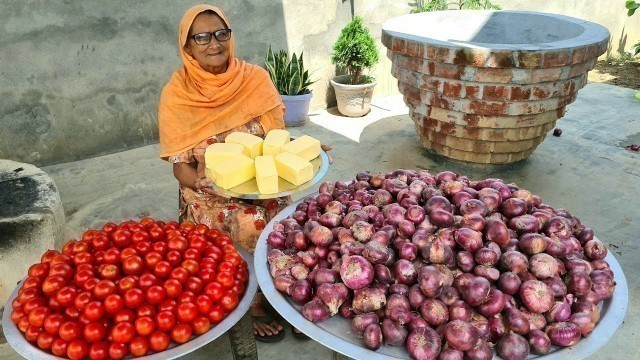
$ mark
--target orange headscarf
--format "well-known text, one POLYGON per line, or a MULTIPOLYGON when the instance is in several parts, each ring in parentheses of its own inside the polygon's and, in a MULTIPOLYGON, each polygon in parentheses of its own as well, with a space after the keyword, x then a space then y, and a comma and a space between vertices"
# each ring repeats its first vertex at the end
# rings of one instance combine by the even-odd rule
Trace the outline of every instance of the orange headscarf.
POLYGON ((234 57, 234 42, 233 33, 230 41, 230 54, 227 72, 216 75, 205 71, 194 58, 186 53, 184 49, 189 30, 196 16, 207 10, 211 10, 221 17, 229 28, 228 20, 219 8, 205 4, 195 6, 186 11, 180 23, 178 35, 178 43, 184 66, 175 72, 162 92, 159 105, 158 115, 161 158, 178 154, 191 148, 207 138, 244 124, 258 116, 265 133, 274 128, 284 128, 283 116, 284 110, 280 97, 267 72, 259 66, 252 65, 234 57))

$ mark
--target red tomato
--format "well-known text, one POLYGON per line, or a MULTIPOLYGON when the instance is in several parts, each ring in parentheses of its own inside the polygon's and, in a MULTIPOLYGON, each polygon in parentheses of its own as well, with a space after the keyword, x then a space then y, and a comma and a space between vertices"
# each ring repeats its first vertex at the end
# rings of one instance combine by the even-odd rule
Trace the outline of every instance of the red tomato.
POLYGON ((131 239, 133 243, 144 242, 150 242, 151 238, 148 232, 144 231, 137 231, 132 234, 131 239))
POLYGON ((131 276, 126 276, 121 279, 116 283, 116 287, 119 294, 123 294, 128 290, 132 288, 137 287, 138 283, 137 279, 131 276))
POLYGON ((50 315, 46 318, 43 326, 44 326, 45 331, 53 335, 58 335, 59 329, 62 323, 65 322, 65 317, 61 314, 55 313, 50 315))
POLYGON ((189 290, 195 294, 200 294, 204 288, 204 284, 202 280, 197 277, 192 276, 187 279, 187 280, 185 284, 185 289, 189 290))
POLYGON ((211 239, 214 239, 222 235, 222 234, 219 230, 215 229, 210 229, 206 234, 207 237, 211 239))
POLYGON ((17 326, 19 330, 23 333, 25 333, 31 325, 30 324, 27 316, 25 316, 18 322, 17 326))
POLYGON ((233 274, 234 276, 237 271, 236 268, 237 267, 228 261, 223 261, 219 263, 217 271, 220 272, 228 272, 233 274))
POLYGON ((198 309, 196 305, 192 302, 183 302, 178 305, 177 312, 177 317, 179 322, 188 323, 194 320, 198 313, 198 309))
POLYGON ((180 229, 191 230, 195 228, 196 226, 197 225, 193 222, 189 221, 184 221, 180 223, 180 229))
POLYGON ((62 250, 61 248, 62 254, 68 254, 72 255, 73 253, 73 248, 75 241, 70 241, 66 243, 65 243, 62 248, 62 250))
POLYGON ((79 287, 83 286, 84 283, 88 280, 94 277, 94 275, 92 271, 86 270, 78 270, 74 277, 74 284, 79 287))
POLYGON ((83 253, 78 253, 74 255, 73 260, 74 265, 79 266, 77 265, 86 264, 92 264, 94 261, 94 256, 87 252, 81 252, 83 253))
POLYGON ((129 345, 129 350, 130 352, 133 356, 138 357, 143 356, 147 354, 149 350, 149 344, 147 338, 143 337, 137 337, 133 339, 129 345))
POLYGON ((204 224, 198 224, 195 228, 194 230, 198 232, 198 233, 202 235, 206 234, 209 230, 209 227, 204 224))
POLYGON ((25 303, 29 300, 33 298, 37 298, 41 296, 40 290, 37 288, 32 288, 34 287, 30 288, 20 289, 22 290, 18 297, 19 301, 24 304, 25 303))
POLYGON ((168 248, 166 242, 159 241, 152 244, 152 250, 162 255, 163 256, 165 256, 168 250, 168 248))
POLYGON ((206 315, 212 310, 213 304, 212 300, 207 296, 205 295, 199 295, 196 299, 195 303, 200 314, 206 315))
POLYGON ((229 272, 223 271, 216 273, 216 282, 220 283, 223 287, 227 288, 231 288, 233 285, 234 278, 232 274, 229 272))
POLYGON ((104 360, 108 358, 109 354, 109 345, 106 341, 102 341, 91 344, 88 355, 91 360, 104 360))
POLYGON ((135 223, 135 222, 130 225, 128 230, 133 233, 143 231, 147 230, 145 229, 147 228, 143 225, 139 223, 135 223))
POLYGON ((31 311, 32 311, 36 308, 46 306, 46 304, 45 300, 41 297, 35 297, 31 298, 25 302, 22 308, 25 314, 25 315, 29 315, 31 311))
POLYGON ((37 344, 39 348, 46 351, 51 349, 53 342, 56 338, 55 336, 45 331, 42 331, 39 335, 37 339, 37 344))
POLYGON ((72 360, 82 359, 88 356, 89 350, 89 346, 87 342, 80 339, 70 342, 67 348, 67 356, 72 360))
POLYGON ((117 280, 120 276, 120 271, 118 267, 118 266, 112 264, 108 264, 106 265, 102 265, 100 271, 100 277, 103 279, 111 280, 113 281, 117 280))
POLYGON ((92 291, 95 297, 100 300, 104 300, 108 296, 116 293, 116 286, 114 282, 110 280, 101 280, 93 287, 92 291))
POLYGON ((82 290, 89 292, 92 292, 93 288, 100 280, 101 279, 96 278, 92 278, 88 280, 82 285, 82 290))
POLYGON ((90 292, 81 292, 75 297, 74 302, 74 307, 78 309, 79 310, 83 310, 86 305, 87 304, 94 299, 93 294, 90 292))
POLYGON ((53 342, 51 347, 51 351, 54 355, 59 356, 66 356, 67 352, 67 349, 69 342, 65 340, 60 338, 56 338, 53 342))
POLYGON ((178 297, 177 300, 178 304, 185 302, 190 302, 195 303, 195 301, 196 297, 194 293, 188 290, 184 290, 178 297))
POLYGON ((101 341, 105 337, 106 333, 106 329, 103 323, 99 322, 91 322, 84 327, 83 331, 83 335, 84 339, 90 343, 101 341))
POLYGON ((220 301, 220 304, 226 312, 230 312, 236 308, 238 304, 239 300, 238 295, 236 294, 232 291, 225 292, 225 293, 220 301))
POLYGON ((139 284, 139 288, 143 290, 147 290, 150 286, 157 285, 159 282, 156 276, 152 274, 148 273, 141 275, 138 282, 139 284))
POLYGON ((81 312, 82 311, 78 309, 74 306, 68 306, 64 311, 65 316, 72 320, 76 320, 80 318, 81 312))
POLYGON ((10 317, 11 321, 15 324, 17 324, 23 317, 27 316, 21 307, 17 308, 13 308, 13 310, 10 317))
POLYGON ((201 269, 198 273, 198 277, 202 280, 205 285, 211 282, 215 281, 216 275, 216 273, 214 269, 208 269, 204 268, 206 269, 201 269))
MULTIPOLYGON (((60 289, 66 285, 66 282, 64 278, 60 276, 50 276, 45 279, 42 285, 42 289, 45 295, 52 296, 57 293, 60 289)), ((25 291, 27 290, 29 289, 25 289, 25 291)))
POLYGON ((133 288, 126 291, 124 295, 124 302, 125 306, 129 308, 134 309, 141 305, 143 303, 144 299, 144 294, 142 290, 137 288, 133 288))
POLYGON ((185 269, 191 274, 189 275, 196 275, 198 272, 200 266, 199 265, 197 261, 193 259, 185 259, 180 266, 185 269))
POLYGON ((64 263, 60 263, 55 265, 51 266, 48 274, 49 277, 54 276, 60 276, 64 278, 66 280, 68 280, 72 278, 74 274, 74 272, 72 268, 69 264, 64 263))
POLYGON ((171 330, 171 339, 178 344, 182 344, 187 342, 190 338, 192 333, 192 329, 189 324, 179 323, 171 330))
POLYGON ((138 256, 130 256, 122 262, 122 268, 124 273, 128 275, 139 275, 143 272, 145 268, 142 259, 138 256))
POLYGON ((197 261, 198 262, 201 258, 200 254, 198 250, 193 248, 190 248, 185 251, 183 256, 186 261, 188 259, 197 261))
POLYGON ((64 311, 65 307, 59 304, 59 303, 55 297, 50 297, 48 303, 48 308, 53 312, 60 312, 64 311))
POLYGON ((158 312, 169 311, 167 312, 175 313, 175 312, 177 308, 177 303, 176 301, 171 299, 167 299, 160 304, 157 309, 158 312))
POLYGON ((170 339, 169 335, 164 332, 160 331, 154 331, 149 338, 149 348, 155 352, 159 352, 164 351, 168 347, 170 343, 170 339))
POLYGON ((214 303, 218 303, 222 298, 224 294, 224 288, 220 283, 216 282, 211 282, 206 285, 204 289, 204 294, 208 296, 214 303))
POLYGON ((110 264, 115 265, 119 263, 120 263, 120 251, 116 248, 110 248, 104 252, 103 260, 105 264, 110 264))
MULTIPOLYGON (((51 267, 55 266, 54 265, 63 263, 69 265, 73 264, 72 263, 70 256, 63 254, 59 254, 52 258, 48 265, 51 267)), ((75 242, 71 242, 67 244, 75 244, 75 242)))
POLYGON ((114 342, 119 343, 129 343, 133 338, 135 334, 135 329, 132 323, 126 322, 120 322, 115 324, 111 330, 111 337, 114 342))
POLYGON ((154 320, 150 317, 149 316, 146 316, 142 317, 138 317, 135 322, 135 329, 138 335, 143 336, 149 336, 155 329, 155 324, 154 320))
POLYGON ((231 263, 235 266, 237 267, 238 266, 244 261, 240 255, 236 252, 229 252, 224 254, 224 261, 227 261, 231 263))
POLYGON ((155 305, 159 304, 165 299, 166 295, 166 293, 163 287, 158 285, 152 285, 146 290, 145 297, 146 301, 151 304, 155 305))
POLYGON ((142 317, 147 316, 151 317, 155 316, 156 312, 156 308, 154 305, 150 304, 144 304, 142 305, 136 309, 136 313, 137 317, 142 317))
POLYGON ((92 264, 79 264, 78 266, 77 264, 75 270, 76 274, 80 271, 89 271, 92 275, 94 272, 94 265, 92 264))
POLYGON ((91 241, 99 232, 99 231, 91 229, 86 231, 85 232, 82 236, 81 241, 86 242, 91 241))
POLYGON ((102 234, 102 233, 97 235, 93 238, 91 243, 94 250, 97 251, 101 251, 106 250, 110 247, 110 242, 109 238, 106 234, 102 234))
POLYGON ((204 236, 195 236, 189 239, 189 247, 190 249, 194 249, 199 253, 205 252, 204 251, 208 245, 208 243, 204 236))
POLYGON ((166 232, 167 230, 165 229, 169 229, 174 230, 179 229, 179 223, 178 223, 175 221, 170 221, 166 223, 163 228, 164 228, 166 232))
POLYGON ((169 250, 165 256, 166 261, 170 263, 173 267, 180 265, 182 261, 182 256, 180 252, 176 250, 169 250))
POLYGON ((89 242, 81 241, 83 242, 75 242, 73 246, 73 252, 74 256, 80 253, 85 253, 90 251, 91 249, 89 244, 91 243, 89 242))
POLYGON ((117 294, 112 294, 107 296, 104 300, 103 304, 104 308, 105 311, 110 314, 114 314, 121 310, 124 306, 124 302, 121 296, 117 294))
POLYGON ((200 335, 205 333, 211 328, 211 324, 209 319, 207 317, 200 315, 195 318, 191 325, 193 329, 193 334, 196 335, 200 335))
POLYGON ((114 342, 110 344, 109 349, 109 357, 112 359, 119 360, 117 359, 122 359, 128 355, 128 348, 126 344, 114 342))
POLYGON ((239 270, 238 270, 235 276, 235 279, 239 280, 243 283, 246 283, 248 280, 248 273, 246 270, 242 269, 241 269, 239 270))
POLYGON ((141 224, 145 226, 149 224, 154 222, 155 220, 153 218, 149 217, 144 217, 138 222, 141 224))
POLYGON ((54 250, 48 250, 42 255, 41 259, 41 263, 49 263, 55 256, 60 254, 58 251, 54 250))
POLYGON ((163 260, 163 258, 161 254, 156 251, 151 251, 145 255, 144 262, 146 267, 150 269, 153 269, 157 263, 163 260))
POLYGON ((117 229, 117 225, 113 223, 109 222, 111 223, 107 223, 100 229, 107 234, 111 234, 113 232, 117 229))
POLYGON ((43 282, 43 278, 37 277, 29 277, 23 281, 21 289, 33 288, 31 287, 39 288, 43 282))
POLYGON ((176 298, 182 291, 182 286, 180 282, 178 280, 174 279, 169 279, 164 282, 163 287, 165 291, 167 297, 172 298, 176 298))
POLYGON ((204 254, 206 255, 204 256, 212 259, 216 262, 222 261, 224 254, 221 249, 215 246, 208 246, 205 250, 204 254))
POLYGON ((170 278, 178 280, 181 283, 185 283, 189 276, 189 272, 185 269, 180 267, 176 268, 175 268, 171 271, 170 278))
POLYGON ((29 318, 29 323, 33 326, 40 328, 43 327, 45 319, 50 315, 51 311, 46 307, 39 307, 34 309, 30 312, 28 316, 29 318))
POLYGON ((157 329, 161 330, 162 331, 169 331, 175 326, 176 322, 176 318, 173 313, 165 311, 164 311, 157 313, 155 320, 157 329))
POLYGON ((137 255, 137 251, 133 248, 132 247, 128 247, 121 250, 120 255, 120 262, 122 262, 126 259, 131 256, 135 256, 137 255))
POLYGON ((134 248, 137 252, 139 255, 143 256, 149 253, 152 249, 150 242, 146 241, 141 241, 134 244, 134 248))
POLYGON ((135 319, 135 315, 133 311, 130 309, 124 308, 116 313, 113 318, 114 323, 126 322, 133 323, 135 319))
POLYGON ((102 302, 98 301, 89 302, 84 308, 82 315, 90 322, 101 320, 104 315, 105 311, 102 302))
POLYGON ((150 236, 152 241, 159 241, 163 239, 165 235, 165 233, 163 229, 159 227, 151 227, 147 230, 150 236))
POLYGON ((209 257, 203 257, 199 262, 200 269, 213 269, 213 270, 217 269, 217 267, 218 263, 213 259, 209 257))
POLYGON ((239 280, 235 279, 237 280, 234 280, 233 285, 231 288, 232 291, 240 296, 245 293, 245 287, 243 282, 239 280))
POLYGON ((68 321, 61 324, 59 330, 59 337, 65 340, 70 341, 74 340, 80 337, 82 333, 82 328, 78 322, 68 321))
POLYGON ((161 260, 163 261, 160 261, 154 266, 153 271, 156 276, 163 279, 169 277, 171 272, 173 268, 167 261, 161 260))
POLYGON ((16 298, 14 298, 12 302, 12 306, 14 309, 18 308, 22 308, 23 305, 19 300, 17 296, 16 298))
POLYGON ((224 253, 228 251, 225 251, 225 247, 229 245, 233 245, 233 242, 231 238, 225 235, 221 236, 219 236, 213 243, 222 249, 224 253))
POLYGON ((111 234, 111 239, 114 245, 119 248, 125 248, 131 244, 131 238, 132 234, 129 230, 119 229, 118 229, 111 234))

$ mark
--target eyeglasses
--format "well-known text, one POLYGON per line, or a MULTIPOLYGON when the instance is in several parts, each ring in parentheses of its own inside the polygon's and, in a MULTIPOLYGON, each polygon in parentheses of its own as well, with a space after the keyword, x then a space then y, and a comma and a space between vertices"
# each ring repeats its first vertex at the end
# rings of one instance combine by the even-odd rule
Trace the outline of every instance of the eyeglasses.
POLYGON ((213 32, 208 32, 198 33, 189 37, 194 40, 196 44, 201 45, 206 45, 210 43, 214 36, 218 42, 228 41, 231 37, 231 29, 221 29, 213 32))

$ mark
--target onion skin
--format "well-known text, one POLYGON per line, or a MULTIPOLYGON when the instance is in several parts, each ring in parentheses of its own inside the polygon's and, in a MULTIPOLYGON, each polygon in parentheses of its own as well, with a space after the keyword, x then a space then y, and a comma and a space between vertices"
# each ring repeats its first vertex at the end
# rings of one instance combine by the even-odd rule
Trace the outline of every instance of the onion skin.
POLYGON ((349 290, 343 283, 331 284, 326 283, 321 285, 317 289, 317 295, 328 307, 330 311, 331 316, 335 315, 338 311, 339 307, 346 301, 349 295, 349 290))
POLYGON ((367 349, 373 350, 377 350, 382 344, 383 338, 382 331, 380 325, 376 323, 372 323, 364 330, 363 335, 364 344, 367 349))
POLYGON ((385 345, 394 346, 404 346, 408 335, 408 331, 402 326, 396 323, 389 319, 384 319, 382 322, 382 328, 383 340, 385 345))
POLYGON ((541 330, 532 330, 526 337, 530 346, 531 352, 538 355, 544 355, 549 353, 551 349, 551 342, 548 336, 541 330))
POLYGON ((509 295, 513 295, 517 294, 521 285, 521 281, 519 277, 515 274, 511 272, 507 271, 502 273, 499 278, 497 282, 498 288, 504 293, 509 295))
POLYGON ((499 290, 495 288, 491 288, 489 292, 489 296, 488 300, 481 304, 477 308, 478 312, 484 317, 489 318, 494 316, 502 311, 506 303, 503 293, 499 290))
POLYGON ((504 222, 498 220, 492 219, 487 219, 485 222, 484 231, 484 235, 486 239, 497 244, 501 249, 508 245, 510 238, 507 227, 504 222))
POLYGON ((347 287, 353 290, 364 288, 372 282, 374 278, 374 270, 372 265, 364 258, 357 255, 349 256, 345 255, 342 259, 342 263, 340 269, 340 276, 347 287))
POLYGON ((427 327, 423 327, 411 331, 407 337, 406 342, 407 349, 410 355, 414 359, 420 359, 429 360, 436 359, 441 350, 441 341, 439 335, 432 329, 427 327))
POLYGON ((302 314, 306 319, 315 323, 321 322, 327 319, 330 315, 329 309, 321 300, 317 299, 316 300, 312 300, 306 303, 302 308, 302 314))
POLYGON ((369 325, 374 324, 379 324, 379 317, 373 312, 368 313, 360 314, 354 316, 351 322, 351 329, 355 332, 359 334, 363 333, 369 325))
POLYGON ((544 279, 552 277, 558 275, 558 263, 555 258, 550 255, 544 253, 540 253, 532 256, 529 260, 529 268, 531 272, 539 279, 544 279))
POLYGON ((437 359, 440 360, 463 360, 464 358, 464 352, 461 351, 448 346, 449 345, 445 345, 441 351, 440 354, 437 359))
POLYGON ((371 288, 365 288, 354 290, 352 305, 354 312, 358 313, 365 313, 375 311, 384 307, 387 300, 385 291, 383 289, 370 287, 371 288))
POLYGON ((545 283, 537 280, 529 280, 522 283, 519 292, 520 298, 522 302, 529 310, 539 313, 544 313, 551 309, 554 303, 554 299, 552 291, 545 283))
POLYGON ((427 299, 420 305, 420 312, 423 318, 432 326, 437 326, 446 323, 449 319, 449 313, 448 309, 446 305, 440 301, 436 299, 427 299))
POLYGON ((461 300, 458 300, 449 306, 449 318, 452 320, 459 320, 467 322, 471 321, 472 314, 472 310, 470 306, 465 302, 461 300))
POLYGON ((552 344, 559 346, 566 347, 575 345, 581 337, 580 331, 577 325, 573 323, 569 322, 559 322, 550 324, 545 328, 545 332, 549 338, 552 344))
POLYGON ((605 258, 608 252, 607 249, 603 243, 596 239, 588 240, 584 245, 584 252, 590 260, 601 260, 605 258))
POLYGON ((493 357, 493 350, 486 342, 481 340, 477 343, 475 347, 465 353, 465 358, 472 360, 491 360, 493 357))
POLYGON ((530 354, 530 349, 528 341, 522 336, 518 334, 513 333, 509 333, 502 336, 498 342, 496 348, 498 354, 502 359, 509 360, 524 360, 530 354))
POLYGON ((468 323, 460 320, 453 320, 445 325, 444 332, 444 338, 450 346, 458 350, 465 351, 472 349, 479 339, 479 335, 477 329, 468 323))

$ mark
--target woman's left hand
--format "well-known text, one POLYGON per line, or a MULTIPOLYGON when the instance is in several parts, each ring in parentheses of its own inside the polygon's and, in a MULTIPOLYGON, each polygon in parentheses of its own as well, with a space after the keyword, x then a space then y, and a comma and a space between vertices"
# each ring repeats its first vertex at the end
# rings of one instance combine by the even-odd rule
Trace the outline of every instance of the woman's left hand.
MULTIPOLYGON (((333 149, 332 146, 328 145, 321 145, 322 150, 324 150, 326 152, 331 151, 333 149)), ((328 154, 327 155, 329 163, 330 164, 334 163, 332 157, 328 154)))

